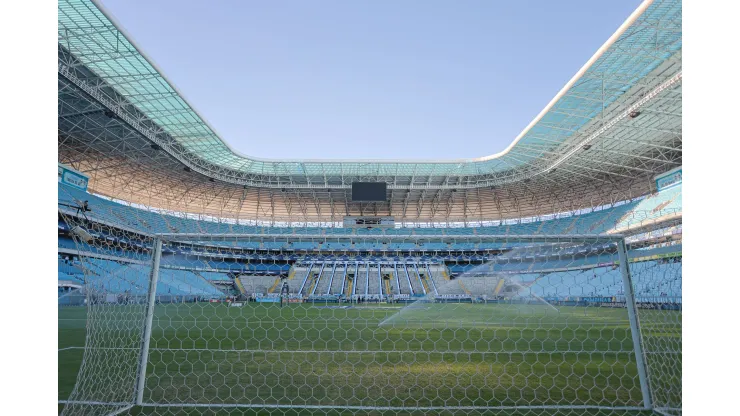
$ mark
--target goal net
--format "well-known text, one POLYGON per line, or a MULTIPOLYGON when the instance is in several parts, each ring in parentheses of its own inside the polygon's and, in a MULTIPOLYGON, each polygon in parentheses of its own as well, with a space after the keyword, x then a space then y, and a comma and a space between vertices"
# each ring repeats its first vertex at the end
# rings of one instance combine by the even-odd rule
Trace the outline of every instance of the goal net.
POLYGON ((95 213, 95 219, 62 210, 69 247, 63 247, 69 262, 85 272, 78 293, 84 294, 87 324, 83 358, 71 396, 63 401, 65 415, 144 414, 400 414, 630 414, 651 408, 667 414, 681 413, 681 256, 669 250, 633 250, 620 236, 453 234, 442 230, 406 233, 301 228, 267 229, 154 214, 133 220, 113 210, 95 213), (154 221, 160 221, 169 232, 153 233, 154 221))

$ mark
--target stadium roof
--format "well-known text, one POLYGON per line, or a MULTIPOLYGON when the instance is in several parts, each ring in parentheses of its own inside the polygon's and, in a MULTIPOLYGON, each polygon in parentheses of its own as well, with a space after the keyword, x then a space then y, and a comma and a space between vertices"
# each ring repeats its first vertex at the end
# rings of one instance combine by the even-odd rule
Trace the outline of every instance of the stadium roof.
MULTIPOLYGON (((577 189, 582 200, 574 206, 597 205, 648 193, 652 176, 681 165, 681 0, 645 0, 503 153, 466 160, 414 161, 386 160, 267 160, 239 154, 224 141, 96 0, 59 0, 59 160, 92 175, 92 188, 103 194, 142 203, 173 208, 172 199, 182 200, 183 196, 169 195, 166 200, 137 195, 138 190, 126 189, 115 177, 130 177, 146 183, 144 176, 176 178, 182 193, 214 192, 195 185, 200 182, 182 174, 194 172, 218 183, 225 190, 260 188, 273 192, 291 190, 299 197, 322 203, 328 199, 316 192, 327 192, 332 204, 348 200, 347 189, 357 180, 386 181, 390 190, 442 191, 508 189, 507 196, 490 197, 490 203, 517 196, 519 208, 530 194, 561 193, 567 189, 577 189), (159 152, 154 154, 141 149, 147 143, 159 152), (331 191, 344 191, 332 197, 331 191)), ((514 215, 539 214, 558 209, 542 199, 531 209, 516 209, 518 214, 504 214, 500 207, 485 213, 481 204, 480 216, 504 218, 514 215)), ((403 216, 408 204, 430 196, 418 193, 404 198, 403 216)), ((237 215, 259 216, 259 208, 248 214, 240 207, 237 215)), ((179 202, 177 208, 190 211, 194 209, 179 202)))

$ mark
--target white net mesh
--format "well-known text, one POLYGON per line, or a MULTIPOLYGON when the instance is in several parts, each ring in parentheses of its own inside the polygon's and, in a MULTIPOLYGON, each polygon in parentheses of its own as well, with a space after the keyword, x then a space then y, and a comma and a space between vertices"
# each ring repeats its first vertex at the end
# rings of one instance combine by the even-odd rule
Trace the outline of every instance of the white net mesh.
MULTIPOLYGON (((155 237, 133 226, 134 222, 113 210, 86 215, 64 210, 59 261, 83 271, 78 292, 85 295, 86 305, 60 308, 60 314, 86 308, 86 339, 74 389, 64 403, 64 414, 111 414, 119 411, 149 414, 239 414, 255 411, 267 414, 487 414, 633 414, 649 405, 668 413, 681 413, 681 258, 668 247, 661 250, 629 250, 636 316, 631 322, 624 276, 626 271, 619 260, 617 239, 606 236, 450 236, 374 235, 375 231, 347 236, 288 229, 283 237, 218 233, 221 224, 181 219, 180 229, 155 237), (642 379, 633 329, 639 320, 646 377, 642 379), (147 308, 150 284, 155 279, 150 334, 147 338, 147 308), (155 269, 155 238, 163 243, 158 265, 155 269)), ((160 220, 169 224, 179 220, 162 214, 160 220)))

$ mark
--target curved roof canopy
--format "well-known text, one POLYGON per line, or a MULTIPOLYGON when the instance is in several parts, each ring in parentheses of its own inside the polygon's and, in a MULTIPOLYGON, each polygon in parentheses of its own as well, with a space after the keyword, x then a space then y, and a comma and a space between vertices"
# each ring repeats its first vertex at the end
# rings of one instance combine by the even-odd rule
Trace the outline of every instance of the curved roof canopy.
POLYGON ((321 176, 333 173, 362 176, 375 175, 481 175, 502 172, 522 165, 535 163, 572 136, 640 81, 682 47, 680 30, 667 30, 659 25, 642 25, 644 21, 677 22, 681 11, 679 1, 645 2, 566 86, 535 121, 502 153, 471 160, 428 161, 276 160, 261 159, 240 154, 231 148, 183 97, 156 66, 131 40, 99 4, 84 0, 60 0, 59 5, 59 43, 86 67, 97 75, 183 148, 212 167, 248 174, 273 175, 321 176), (639 56, 632 51, 643 51, 639 56))
MULTIPOLYGON (((336 206, 343 206, 344 214, 354 213, 347 192, 354 180, 385 181, 391 191, 386 214, 398 215, 394 203, 401 206, 405 217, 410 203, 448 205, 444 218, 452 217, 457 205, 464 205, 455 216, 465 218, 472 204, 478 205, 477 218, 508 218, 600 205, 648 193, 653 175, 681 165, 681 94, 682 8, 680 0, 645 0, 514 141, 500 154, 467 160, 414 161, 374 160, 268 160, 238 154, 222 139, 96 0, 60 0, 58 10, 59 160, 91 175, 91 189, 101 194, 157 207, 251 217, 287 215, 298 205, 307 219, 327 217, 323 204, 331 206, 331 218, 336 218, 336 206), (270 202, 270 214, 264 213, 265 200, 270 202), (466 191, 464 197, 451 195, 458 190, 466 191), (245 195, 250 189, 262 189, 257 194, 245 195), (315 214, 305 211, 313 203, 315 214)), ((430 208, 418 206, 417 218, 439 218, 439 213, 421 213, 430 208)))

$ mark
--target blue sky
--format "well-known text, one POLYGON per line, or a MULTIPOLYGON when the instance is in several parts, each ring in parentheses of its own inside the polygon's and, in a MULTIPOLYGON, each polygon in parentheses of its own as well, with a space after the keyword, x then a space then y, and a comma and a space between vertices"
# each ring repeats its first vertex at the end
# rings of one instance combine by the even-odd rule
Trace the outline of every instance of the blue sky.
POLYGON ((104 5, 193 105, 236 150, 249 155, 267 158, 439 159, 480 157, 503 151, 641 2, 634 0, 503 1, 499 0, 259 1, 103 0, 104 5))

